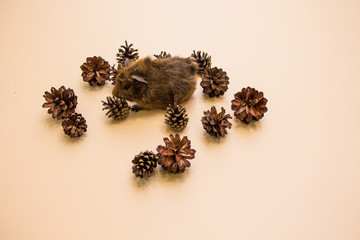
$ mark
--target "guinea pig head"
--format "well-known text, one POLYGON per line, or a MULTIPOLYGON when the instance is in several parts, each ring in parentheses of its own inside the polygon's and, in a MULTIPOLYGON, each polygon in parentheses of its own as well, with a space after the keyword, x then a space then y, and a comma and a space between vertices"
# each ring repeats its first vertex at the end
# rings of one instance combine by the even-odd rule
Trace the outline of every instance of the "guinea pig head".
POLYGON ((116 77, 115 86, 112 92, 113 96, 121 97, 127 99, 125 100, 133 101, 137 102, 136 101, 141 99, 148 86, 148 82, 145 80, 143 76, 129 73, 120 70, 120 71, 116 77))

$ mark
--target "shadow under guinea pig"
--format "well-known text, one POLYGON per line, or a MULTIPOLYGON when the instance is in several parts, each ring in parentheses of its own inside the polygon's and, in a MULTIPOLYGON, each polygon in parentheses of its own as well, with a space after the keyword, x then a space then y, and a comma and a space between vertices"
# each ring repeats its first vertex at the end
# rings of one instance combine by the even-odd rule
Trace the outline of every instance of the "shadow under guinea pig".
POLYGON ((130 113, 127 119, 142 118, 146 118, 154 116, 163 115, 165 115, 166 111, 164 110, 155 109, 153 110, 141 110, 137 112, 133 111, 130 111, 130 113))

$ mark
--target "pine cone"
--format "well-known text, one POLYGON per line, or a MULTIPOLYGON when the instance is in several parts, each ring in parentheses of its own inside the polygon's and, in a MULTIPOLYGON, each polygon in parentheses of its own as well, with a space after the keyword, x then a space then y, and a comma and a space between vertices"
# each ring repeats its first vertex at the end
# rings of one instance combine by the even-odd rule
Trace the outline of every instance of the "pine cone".
POLYGON ((168 109, 167 107, 167 112, 165 115, 165 123, 169 125, 174 131, 180 131, 186 128, 189 118, 188 118, 186 113, 186 109, 180 105, 169 105, 168 109))
POLYGON ((223 138, 227 133, 226 128, 230 129, 232 125, 232 124, 227 120, 232 118, 229 113, 225 115, 225 110, 222 106, 220 114, 219 112, 218 114, 215 106, 211 106, 211 111, 204 111, 204 117, 202 117, 201 121, 203 125, 203 127, 208 134, 212 136, 218 137, 222 136, 223 138))
POLYGON ((261 119, 264 115, 264 113, 268 110, 266 106, 267 102, 267 99, 263 97, 263 92, 260 92, 253 88, 248 87, 242 89, 241 92, 237 92, 234 96, 236 98, 232 100, 231 110, 234 110, 234 114, 236 118, 248 124, 253 120, 257 121, 261 119))
POLYGON ((127 102, 124 98, 112 97, 107 97, 107 102, 103 101, 102 102, 104 107, 103 110, 109 110, 106 112, 106 116, 115 120, 120 120, 124 119, 128 117, 130 113, 130 108, 127 102))
POLYGON ((109 80, 110 76, 110 66, 108 62, 103 59, 104 58, 94 56, 93 58, 89 57, 86 59, 86 63, 85 63, 80 67, 83 72, 82 75, 84 81, 89 83, 91 87, 92 86, 102 86, 104 85, 106 80, 109 80))
POLYGON ((134 164, 132 168, 134 173, 136 177, 144 178, 150 177, 152 172, 154 171, 157 166, 157 158, 155 154, 151 151, 147 151, 143 152, 140 152, 140 154, 136 155, 132 161, 133 165, 134 164))
POLYGON ((171 54, 170 54, 165 51, 160 51, 162 52, 158 55, 154 54, 154 58, 155 56, 158 60, 160 58, 161 59, 166 58, 170 58, 171 56, 171 54))
POLYGON ((224 93, 228 90, 229 78, 227 75, 227 73, 220 68, 215 67, 210 69, 206 69, 205 71, 202 75, 202 80, 200 84, 203 88, 203 93, 208 94, 210 98, 215 97, 219 97, 220 95, 224 95, 224 93))
POLYGON ((196 151, 193 149, 191 149, 191 141, 185 136, 181 139, 177 133, 174 137, 171 133, 170 135, 170 141, 168 138, 164 138, 165 146, 159 145, 157 148, 158 153, 157 154, 158 159, 158 163, 167 171, 174 173, 184 172, 186 167, 190 167, 190 162, 186 159, 194 159, 196 151))
POLYGON ((199 68, 199 72, 202 73, 207 69, 210 69, 211 67, 211 56, 207 56, 209 55, 205 52, 197 51, 196 53, 195 50, 194 50, 191 56, 198 65, 199 68))
POLYGON ((125 63, 126 59, 133 60, 135 61, 136 60, 139 58, 138 51, 138 49, 134 49, 132 46, 134 45, 132 44, 128 45, 127 41, 125 41, 125 45, 121 45, 121 47, 117 50, 119 51, 116 56, 117 56, 117 60, 119 64, 125 63))
POLYGON ((42 106, 44 108, 49 108, 47 113, 52 114, 53 119, 54 118, 61 119, 70 114, 74 112, 77 105, 77 97, 72 89, 68 88, 67 90, 63 85, 59 89, 55 89, 53 86, 51 89, 51 93, 47 91, 44 93, 43 97, 44 97, 46 101, 42 106))
POLYGON ((119 72, 119 64, 117 69, 116 69, 114 64, 110 69, 110 75, 109 73, 110 77, 110 81, 112 82, 112 85, 115 85, 116 79, 116 77, 119 72))
POLYGON ((132 60, 126 59, 124 62, 120 63, 119 62, 116 70, 115 65, 113 65, 110 69, 110 81, 112 81, 112 85, 115 85, 116 80, 116 76, 118 75, 120 69, 130 66, 135 60, 132 60))
POLYGON ((67 116, 63 121, 62 124, 65 134, 69 135, 71 138, 78 137, 82 136, 84 132, 88 131, 87 130, 87 126, 85 118, 80 114, 76 113, 72 113, 72 114, 67 116))

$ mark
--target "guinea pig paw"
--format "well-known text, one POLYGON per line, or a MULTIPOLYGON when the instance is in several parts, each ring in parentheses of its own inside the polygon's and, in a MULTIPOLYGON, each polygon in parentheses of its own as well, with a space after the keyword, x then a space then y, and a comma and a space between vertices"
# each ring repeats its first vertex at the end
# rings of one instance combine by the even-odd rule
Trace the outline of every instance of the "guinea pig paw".
POLYGON ((142 108, 138 105, 135 105, 131 106, 130 110, 131 108, 131 111, 137 112, 141 110, 142 108))

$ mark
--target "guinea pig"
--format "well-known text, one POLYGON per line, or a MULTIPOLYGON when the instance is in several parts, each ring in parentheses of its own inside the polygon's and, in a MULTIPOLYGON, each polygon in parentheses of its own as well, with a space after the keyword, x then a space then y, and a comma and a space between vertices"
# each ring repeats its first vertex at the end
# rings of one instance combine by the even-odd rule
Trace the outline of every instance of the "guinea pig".
POLYGON ((126 67, 120 69, 116 77, 115 84, 112 94, 115 96, 124 98, 129 101, 134 102, 138 105, 132 106, 132 110, 137 111, 141 109, 166 109, 169 104, 180 104, 189 99, 195 90, 198 76, 198 67, 196 63, 192 62, 190 58, 171 57, 161 59, 161 58, 152 60, 149 56, 138 60, 126 67))

